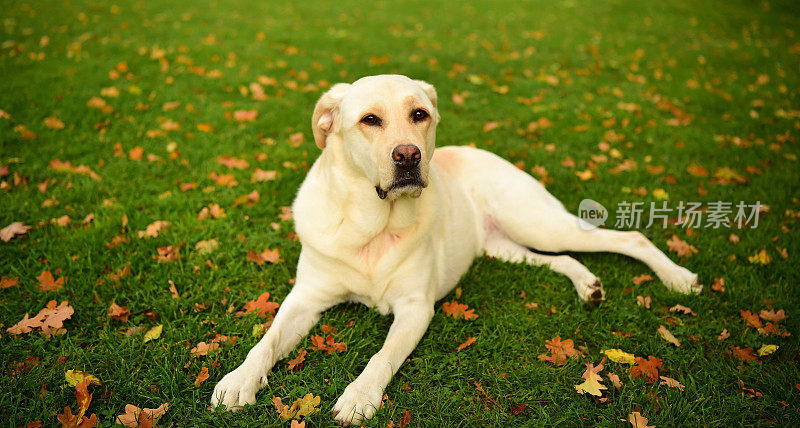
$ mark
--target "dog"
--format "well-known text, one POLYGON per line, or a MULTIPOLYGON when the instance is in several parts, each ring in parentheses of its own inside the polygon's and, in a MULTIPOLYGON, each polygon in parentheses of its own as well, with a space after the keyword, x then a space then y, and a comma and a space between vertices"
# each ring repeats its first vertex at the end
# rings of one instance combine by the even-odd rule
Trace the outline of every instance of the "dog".
POLYGON ((605 298, 600 280, 581 263, 562 252, 616 252, 645 262, 669 289, 686 294, 703 290, 694 273, 677 265, 638 231, 589 230, 535 179, 498 156, 476 148, 452 146, 435 149, 436 127, 440 120, 436 90, 431 84, 399 75, 380 75, 361 78, 351 84, 337 83, 317 101, 312 118, 313 136, 322 152, 299 189, 293 207, 296 232, 302 245, 294 286, 281 305, 270 328, 240 366, 223 377, 215 387, 211 405, 234 409, 256 402, 256 392, 267 384, 267 375, 276 362, 288 355, 319 319, 323 311, 345 301, 360 302, 395 317, 383 346, 369 361, 362 373, 346 388, 333 407, 334 418, 344 424, 359 423, 372 417, 380 406, 384 389, 424 334, 434 314, 435 302, 450 293, 476 257, 484 255, 506 261, 546 266, 569 277, 582 300, 597 304, 605 298))

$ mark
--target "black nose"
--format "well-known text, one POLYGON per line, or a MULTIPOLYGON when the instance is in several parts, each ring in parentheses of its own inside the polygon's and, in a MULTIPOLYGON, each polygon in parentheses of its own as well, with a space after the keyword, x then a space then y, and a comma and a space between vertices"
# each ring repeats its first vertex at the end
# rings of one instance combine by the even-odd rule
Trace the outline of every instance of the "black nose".
POLYGON ((407 168, 415 167, 419 164, 421 157, 420 149, 415 145, 399 145, 394 148, 392 152, 392 158, 394 162, 398 167, 407 168))

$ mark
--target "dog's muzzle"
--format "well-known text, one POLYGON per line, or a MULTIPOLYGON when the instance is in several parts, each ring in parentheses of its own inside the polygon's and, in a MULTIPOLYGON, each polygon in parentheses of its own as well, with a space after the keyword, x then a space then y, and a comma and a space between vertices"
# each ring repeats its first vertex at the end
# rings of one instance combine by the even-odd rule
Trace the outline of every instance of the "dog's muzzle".
POLYGON ((408 187, 426 187, 426 183, 422 180, 419 166, 421 159, 421 150, 415 145, 399 145, 394 148, 392 152, 392 158, 395 168, 394 180, 388 189, 384 190, 380 186, 376 186, 376 191, 380 199, 385 199, 391 191, 408 187))

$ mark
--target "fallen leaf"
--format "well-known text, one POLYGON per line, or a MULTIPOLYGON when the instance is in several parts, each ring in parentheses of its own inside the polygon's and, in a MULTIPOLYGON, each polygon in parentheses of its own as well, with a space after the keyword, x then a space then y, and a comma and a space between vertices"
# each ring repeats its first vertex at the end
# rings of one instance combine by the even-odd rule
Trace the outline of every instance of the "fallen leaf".
POLYGON ((144 344, 150 341, 159 339, 161 336, 163 329, 163 324, 160 324, 148 330, 145 334, 143 340, 144 344))
POLYGON ((169 407, 169 403, 165 403, 155 409, 146 408, 142 409, 128 403, 125 407, 125 413, 121 415, 118 415, 115 422, 127 427, 140 428, 149 428, 153 427, 156 420, 166 413, 169 407))
POLYGON ((211 240, 207 240, 199 241, 195 246, 196 251, 197 249, 198 254, 204 255, 212 253, 219 245, 217 239, 212 239, 211 240))
POLYGON ((287 369, 291 371, 295 370, 297 368, 299 371, 299 366, 303 363, 307 354, 306 350, 301 348, 298 352, 298 356, 288 361, 287 369))
POLYGON ((305 396, 294 401, 291 406, 284 405, 280 397, 273 397, 273 402, 281 419, 285 420, 307 416, 319 411, 316 407, 321 403, 321 398, 310 393, 305 395, 305 396))
POLYGON ((722 341, 723 341, 730 337, 730 333, 726 330, 728 329, 723 329, 723 331, 718 335, 717 340, 722 341))
POLYGON ((662 360, 649 355, 647 359, 639 357, 635 357, 636 365, 631 368, 631 377, 645 377, 651 384, 658 380, 658 371, 662 364, 662 360))
POLYGON ((275 180, 277 177, 277 172, 273 170, 267 171, 256 168, 251 177, 251 182, 259 182, 275 180))
POLYGON ((28 333, 36 328, 40 328, 42 333, 49 338, 55 333, 63 332, 63 321, 70 318, 75 310, 65 301, 57 305, 56 300, 51 300, 36 316, 32 318, 26 313, 22 321, 6 330, 12 335, 28 333))
POLYGON ((200 384, 204 382, 210 377, 208 369, 206 366, 202 367, 199 373, 198 373, 194 382, 195 387, 199 387, 200 384))
POLYGON ((31 227, 27 226, 20 222, 13 222, 4 228, 0 230, 0 240, 7 242, 16 236, 26 234, 31 227))
POLYGON ((644 282, 652 280, 654 278, 650 275, 640 275, 642 276, 637 276, 633 278, 633 284, 637 286, 644 282))
POLYGON ((227 155, 223 155, 216 158, 217 162, 229 168, 234 169, 244 169, 249 168, 249 164, 246 160, 227 155))
POLYGON ((284 261, 280 258, 280 254, 278 249, 273 250, 265 249, 261 253, 257 253, 254 251, 249 251, 247 255, 248 260, 260 265, 268 262, 274 264, 284 261))
POLYGON ((210 218, 217 219, 226 217, 225 211, 217 204, 212 204, 207 207, 203 207, 198 215, 197 219, 200 221, 210 218))
POLYGON ((599 363, 598 367, 594 367, 591 363, 586 364, 587 369, 582 376, 585 380, 584 382, 578 385, 575 385, 576 391, 581 394, 587 393, 598 397, 602 395, 601 389, 602 390, 608 389, 599 382, 603 379, 598 373, 603 369, 603 365, 599 363))
POLYGON ((463 318, 466 320, 470 320, 478 318, 478 315, 474 313, 474 309, 469 309, 468 305, 459 303, 456 301, 451 302, 444 302, 442 305, 442 309, 445 314, 452 317, 456 319, 463 318))
POLYGON ((609 349, 602 352, 612 361, 619 363, 634 365, 636 364, 636 359, 635 355, 625 352, 619 349, 609 349))
POLYGON ((622 419, 620 421, 626 422, 630 422, 633 428, 656 428, 653 426, 647 425, 648 420, 644 417, 637 411, 630 413, 628 420, 622 419))
POLYGON ((258 115, 258 110, 236 110, 233 115, 234 120, 238 122, 248 122, 252 121, 256 119, 258 115))
POLYGON ((459 352, 469 346, 476 341, 476 337, 469 337, 465 342, 459 345, 456 349, 457 352, 459 352))
POLYGON ((3 276, 0 280, 0 289, 5 289, 13 287, 18 286, 19 277, 9 277, 3 276))
POLYGON ((684 241, 680 240, 674 233, 670 240, 666 241, 670 251, 677 253, 681 257, 690 257, 693 253, 697 253, 698 249, 684 241))
POLYGON ((220 346, 218 342, 213 342, 209 343, 203 342, 199 342, 195 347, 191 349, 190 354, 194 357, 202 356, 206 356, 210 352, 214 351, 220 346))
POLYGON ((724 278, 715 278, 713 283, 712 286, 712 290, 717 292, 724 293, 725 291, 725 282, 724 278))
POLYGON ((44 119, 45 126, 52 129, 56 129, 60 130, 65 128, 65 126, 64 122, 59 119, 55 117, 48 117, 44 119))
POLYGON ((681 383, 674 379, 668 377, 662 376, 660 376, 661 381, 662 379, 661 385, 666 385, 666 386, 678 388, 679 390, 683 392, 685 388, 681 383))
POLYGON ((766 249, 762 249, 761 251, 757 253, 752 256, 748 257, 748 261, 751 263, 756 264, 766 265, 770 263, 772 259, 766 251, 766 249))
POLYGON ((645 297, 639 296, 637 296, 637 305, 645 307, 646 309, 650 309, 651 301, 651 297, 649 296, 645 297))
POLYGON ((539 355, 537 358, 541 360, 551 362, 559 366, 564 365, 567 358, 577 358, 580 356, 580 352, 574 349, 574 343, 572 339, 569 339, 562 341, 559 335, 545 342, 545 347, 550 351, 550 355, 544 354, 539 355))
POLYGON ((117 305, 116 303, 112 303, 109 309, 109 315, 112 319, 117 320, 123 322, 127 322, 131 313, 127 307, 117 305))
POLYGON ((750 363, 757 360, 757 358, 752 348, 748 347, 749 348, 741 348, 737 346, 731 346, 732 355, 736 358, 745 362, 750 363))
POLYGON ((679 348, 681 345, 677 338, 667 329, 662 325, 660 325, 657 331, 663 339, 679 348))
POLYGON ((88 380, 90 384, 98 385, 102 384, 101 383, 100 379, 95 376, 88 373, 76 370, 67 370, 65 373, 65 378, 67 383, 71 386, 76 386, 84 381, 88 380))
POLYGON ((139 238, 154 238, 158 236, 160 231, 161 231, 171 225, 166 221, 157 221, 149 225, 148 225, 144 231, 139 231, 138 234, 139 238))
POLYGON ((276 302, 272 302, 268 301, 270 294, 269 292, 264 292, 256 299, 250 301, 245 304, 244 309, 245 313, 251 313, 255 312, 259 317, 264 318, 269 314, 275 314, 276 310, 279 308, 280 304, 276 302))
POLYGON ((325 351, 329 354, 333 354, 335 352, 342 352, 346 351, 346 344, 343 342, 336 342, 332 335, 329 334, 325 339, 318 335, 311 336, 312 348, 321 351, 325 351))
POLYGON ((779 345, 767 345, 765 344, 760 347, 757 352, 758 356, 762 356, 761 357, 769 355, 775 352, 779 349, 779 345))
POLYGON ((622 383, 619 378, 615 373, 608 373, 607 376, 614 386, 618 389, 622 387, 622 383))
POLYGON ((773 310, 768 311, 764 310, 760 311, 759 316, 764 320, 773 322, 778 323, 787 318, 784 310, 781 309, 776 312, 773 310))
POLYGON ((679 304, 677 304, 669 309, 672 312, 680 312, 685 314, 690 315, 696 316, 697 314, 693 312, 690 308, 683 306, 679 304))

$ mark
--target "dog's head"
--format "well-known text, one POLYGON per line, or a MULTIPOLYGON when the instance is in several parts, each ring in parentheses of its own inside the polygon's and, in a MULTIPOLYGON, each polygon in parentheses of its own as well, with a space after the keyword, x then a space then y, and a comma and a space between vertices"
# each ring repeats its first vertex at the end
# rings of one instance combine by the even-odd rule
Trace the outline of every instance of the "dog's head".
POLYGON ((336 84, 318 100, 312 119, 313 132, 317 145, 322 149, 335 151, 352 171, 362 175, 374 184, 378 198, 393 200, 403 196, 418 197, 428 183, 429 164, 435 147, 435 130, 440 118, 437 109, 437 95, 431 84, 399 75, 381 75, 361 78, 352 84, 336 84))

